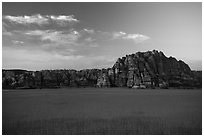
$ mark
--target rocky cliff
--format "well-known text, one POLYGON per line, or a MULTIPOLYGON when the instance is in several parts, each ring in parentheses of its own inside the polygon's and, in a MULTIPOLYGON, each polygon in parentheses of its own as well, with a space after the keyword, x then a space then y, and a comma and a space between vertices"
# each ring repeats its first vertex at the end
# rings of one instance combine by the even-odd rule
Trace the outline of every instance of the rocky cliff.
POLYGON ((74 87, 118 87, 141 88, 153 88, 157 87, 164 88, 172 87, 183 88, 191 88, 195 87, 200 89, 202 85, 202 71, 191 71, 190 67, 184 62, 173 57, 167 57, 161 52, 154 50, 152 51, 142 52, 138 52, 118 59, 112 68, 104 69, 89 69, 77 71, 75 70, 47 70, 37 71, 15 70, 3 70, 2 76, 2 88, 39 88, 74 87))
POLYGON ((175 58, 171 57, 167 57, 161 52, 159 52, 155 50, 151 51, 145 52, 137 52, 136 54, 126 55, 126 57, 119 58, 113 66, 112 69, 114 78, 112 82, 114 86, 121 87, 125 86, 130 87, 155 87, 166 88, 170 86, 171 87, 190 87, 194 86, 196 82, 198 82, 191 70, 189 66, 181 60, 177 61, 175 58))

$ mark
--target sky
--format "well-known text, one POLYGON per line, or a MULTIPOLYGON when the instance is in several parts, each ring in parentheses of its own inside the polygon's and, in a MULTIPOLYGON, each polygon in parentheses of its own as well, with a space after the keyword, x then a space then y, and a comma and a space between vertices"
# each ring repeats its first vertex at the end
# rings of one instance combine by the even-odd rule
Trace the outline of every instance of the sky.
POLYGON ((30 3, 32 2, 24 3, 20 2, 18 3, 4 2, 2 5, 2 67, 5 69, 22 69, 31 70, 54 69, 78 69, 76 70, 95 68, 105 68, 112 67, 117 58, 140 51, 150 51, 155 49, 164 53, 167 57, 172 56, 178 60, 182 60, 188 64, 192 70, 202 70, 202 2, 188 3, 149 3, 135 2, 131 3, 121 2, 114 3, 84 2, 73 3, 69 2, 49 3, 30 3))

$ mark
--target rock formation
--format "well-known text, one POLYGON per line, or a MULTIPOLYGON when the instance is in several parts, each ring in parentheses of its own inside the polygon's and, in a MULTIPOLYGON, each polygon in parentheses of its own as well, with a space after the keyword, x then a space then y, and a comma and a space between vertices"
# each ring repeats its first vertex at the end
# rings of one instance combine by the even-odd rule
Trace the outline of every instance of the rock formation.
POLYGON ((151 51, 145 52, 138 52, 135 54, 125 56, 127 57, 119 58, 117 61, 113 66, 116 79, 115 80, 116 86, 120 86, 118 87, 124 86, 131 87, 135 86, 156 87, 167 88, 165 87, 172 86, 174 87, 179 86, 183 86, 182 83, 188 81, 188 83, 192 83, 193 82, 191 70, 190 70, 189 66, 182 61, 178 61, 174 58, 172 57, 168 58, 161 52, 159 52, 155 50, 151 51))
POLYGON ((154 50, 152 51, 142 52, 138 52, 118 59, 112 68, 104 69, 87 69, 78 71, 76 70, 47 70, 37 71, 15 70, 3 70, 2 76, 2 88, 45 88, 68 87, 118 87, 141 88, 153 88, 157 87, 162 88, 174 87, 181 88, 194 88, 192 87, 201 88, 202 86, 202 71, 191 71, 190 67, 187 64, 180 60, 178 61, 173 57, 167 57, 161 52, 154 50))

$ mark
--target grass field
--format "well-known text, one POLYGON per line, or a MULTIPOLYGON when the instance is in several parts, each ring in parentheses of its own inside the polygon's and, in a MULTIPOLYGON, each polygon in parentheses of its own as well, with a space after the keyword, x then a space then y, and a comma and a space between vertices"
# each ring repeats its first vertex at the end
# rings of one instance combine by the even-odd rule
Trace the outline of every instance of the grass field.
POLYGON ((63 89, 41 89, 19 90, 3 90, 2 95, 2 135, 13 134, 13 135, 20 134, 47 134, 51 135, 56 134, 94 134, 98 135, 109 134, 121 135, 136 134, 148 134, 146 135, 155 134, 202 134, 202 90, 186 89, 138 89, 116 88, 65 88, 63 89))

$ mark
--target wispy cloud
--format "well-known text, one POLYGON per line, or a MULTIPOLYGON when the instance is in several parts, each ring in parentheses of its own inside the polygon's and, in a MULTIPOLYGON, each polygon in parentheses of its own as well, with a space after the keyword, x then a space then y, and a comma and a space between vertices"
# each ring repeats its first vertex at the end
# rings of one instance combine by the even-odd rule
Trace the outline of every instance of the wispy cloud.
POLYGON ((35 14, 37 15, 26 16, 28 15, 20 16, 13 16, 7 15, 3 16, 3 19, 15 24, 20 24, 25 25, 36 24, 41 26, 44 25, 54 23, 56 23, 61 26, 65 26, 70 23, 73 23, 78 22, 80 21, 75 18, 74 19, 74 15, 67 15, 69 16, 63 15, 57 15, 59 16, 51 15, 45 15, 35 14))
POLYGON ((56 44, 77 44, 75 43, 80 36, 80 34, 76 31, 70 31, 66 32, 62 31, 48 30, 35 30, 33 31, 26 31, 24 34, 32 36, 40 36, 41 40, 44 41, 48 41, 52 42, 56 44))
POLYGON ((94 29, 85 29, 87 28, 83 29, 84 31, 90 34, 93 34, 95 32, 94 29))
POLYGON ((127 35, 125 32, 119 31, 121 32, 113 32, 112 37, 113 35, 113 39, 117 39, 122 38, 127 35))
POLYGON ((20 33, 26 37, 27 37, 28 40, 34 40, 39 42, 38 46, 40 50, 46 51, 50 53, 56 54, 56 53, 63 56, 73 55, 74 53, 78 51, 77 48, 77 47, 81 46, 81 45, 78 40, 80 36, 80 34, 78 31, 74 30, 65 31, 51 30, 31 30, 27 31, 18 32, 20 33))
POLYGON ((11 36, 13 34, 12 31, 7 31, 7 27, 15 32, 18 32, 14 30, 16 29, 20 32, 25 31, 24 35, 35 36, 39 36, 41 41, 54 43, 58 45, 66 44, 71 45, 98 45, 96 46, 89 46, 92 47, 98 47, 101 45, 97 42, 101 41, 120 40, 133 40, 136 44, 147 40, 151 38, 147 36, 140 34, 129 34, 125 32, 120 31, 118 32, 106 32, 98 30, 98 31, 88 28, 84 28, 80 30, 78 30, 72 26, 65 29, 61 29, 65 26, 74 23, 79 22, 79 20, 75 18, 74 19, 74 15, 47 15, 35 14, 37 15, 26 16, 28 15, 20 16, 3 15, 3 35, 11 36), (13 24, 12 29, 9 28, 9 22, 13 24), (35 27, 31 26, 28 26, 28 25, 36 24, 39 25, 35 27), (23 28, 16 25, 21 24, 25 25, 23 28), (47 28, 42 28, 43 25, 48 25, 47 28), (8 22, 4 22, 6 20, 8 22))
POLYGON ((22 16, 11 16, 9 15, 3 16, 3 19, 5 19, 13 23, 20 24, 28 25, 29 24, 35 24, 42 25, 50 23, 48 22, 48 18, 46 18, 39 14, 35 14, 37 15, 26 16, 28 15, 22 16))
POLYGON ((96 62, 94 59, 89 59, 96 64, 100 61, 104 63, 107 58, 98 57, 101 50, 103 50, 108 45, 114 45, 114 42, 117 42, 117 40, 123 40, 125 41, 130 40, 135 42, 136 44, 144 41, 149 39, 149 37, 145 35, 139 34, 130 34, 126 32, 121 31, 117 32, 96 30, 92 28, 82 28, 75 26, 64 27, 68 24, 79 22, 79 20, 75 19, 73 15, 66 16, 64 15, 42 15, 38 14, 30 16, 3 16, 3 31, 2 29, 3 39, 4 43, 6 43, 4 47, 14 48, 16 47, 11 45, 22 45, 17 47, 16 48, 21 48, 30 51, 42 51, 45 56, 44 52, 55 55, 55 58, 63 60, 63 58, 68 60, 74 58, 82 59, 84 57, 93 54, 94 58, 97 56, 96 62))
POLYGON ((66 26, 67 23, 75 22, 79 22, 80 21, 76 19, 75 20, 74 15, 67 16, 63 15, 56 16, 52 15, 50 16, 45 16, 48 18, 52 20, 53 21, 57 21, 55 22, 61 26, 66 26))
POLYGON ((119 31, 121 32, 114 32, 113 35, 113 39, 120 39, 129 40, 133 40, 136 44, 139 43, 140 43, 149 39, 151 38, 145 35, 139 34, 129 34, 125 32, 119 31))
POLYGON ((146 40, 150 39, 150 37, 140 34, 129 34, 125 36, 124 35, 123 39, 132 40, 136 43, 140 43, 146 40))
MULTIPOLYGON (((27 35, 31 35, 35 36, 36 35, 40 35, 38 36, 46 34, 49 30, 29 30, 24 32, 23 30, 22 32, 27 35)), ((22 31, 18 31, 16 32, 20 32, 22 31)))
POLYGON ((23 41, 13 40, 12 39, 12 43, 15 44, 24 44, 24 42, 23 41))

